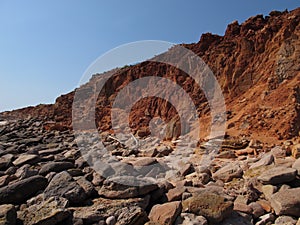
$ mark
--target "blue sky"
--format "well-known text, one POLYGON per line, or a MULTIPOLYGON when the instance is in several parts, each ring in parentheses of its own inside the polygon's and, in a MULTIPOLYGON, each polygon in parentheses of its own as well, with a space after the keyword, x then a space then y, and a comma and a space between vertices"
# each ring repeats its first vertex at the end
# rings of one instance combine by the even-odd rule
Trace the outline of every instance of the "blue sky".
POLYGON ((220 34, 224 34, 227 24, 235 20, 241 22, 251 16, 258 14, 267 14, 273 10, 293 9, 300 6, 299 0, 253 0, 249 1, 233 0, 212 0, 208 1, 196 0, 183 1, 175 0, 153 0, 149 1, 137 0, 120 1, 114 0, 80 0, 43 0, 0 0, 0 111, 8 110, 41 103, 53 103, 58 96, 74 89, 78 84, 84 72, 93 61, 101 55, 113 48, 126 43, 143 40, 159 40, 176 43, 189 43, 198 41, 202 33, 209 32, 220 34))

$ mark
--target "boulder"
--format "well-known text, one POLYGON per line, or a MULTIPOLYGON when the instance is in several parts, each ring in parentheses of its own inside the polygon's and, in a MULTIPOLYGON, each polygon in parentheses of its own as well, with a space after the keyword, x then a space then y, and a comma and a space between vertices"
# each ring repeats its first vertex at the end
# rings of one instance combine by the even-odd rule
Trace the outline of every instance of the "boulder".
POLYGON ((269 153, 263 156, 262 157, 259 161, 255 163, 250 166, 250 169, 256 168, 261 166, 265 166, 269 165, 274 162, 274 156, 271 154, 269 153))
POLYGON ((281 216, 276 219, 274 224, 277 225, 295 225, 297 222, 298 221, 289 216, 281 216))
POLYGON ((30 154, 25 154, 21 155, 12 163, 16 166, 21 166, 25 164, 29 164, 32 165, 40 161, 40 157, 38 155, 30 154))
POLYGON ((116 224, 133 224, 137 225, 140 224, 144 224, 147 220, 147 216, 144 210, 145 210, 148 205, 150 196, 142 198, 120 199, 108 199, 100 198, 93 200, 93 204, 89 206, 82 207, 70 208, 70 210, 74 211, 74 218, 79 220, 83 220, 87 224, 96 224, 100 221, 104 221, 108 218, 114 216, 118 222, 116 224), (127 223, 120 223, 123 221, 127 221, 127 223))
POLYGON ((68 201, 66 199, 59 197, 52 197, 44 201, 39 202, 28 207, 20 211, 19 216, 20 220, 22 220, 24 224, 29 225, 55 225, 62 222, 71 216, 71 212, 66 209, 68 205, 68 201))
POLYGON ((46 198, 53 197, 61 197, 65 198, 70 201, 70 204, 82 204, 83 202, 87 197, 86 193, 82 187, 73 179, 69 173, 65 172, 60 172, 62 173, 57 174, 54 176, 44 192, 46 198))
POLYGON ((151 179, 145 178, 139 178, 131 176, 118 176, 114 177, 108 178, 104 181, 102 188, 99 190, 98 194, 109 198, 115 198, 119 199, 126 198, 132 198, 145 195, 157 189, 158 189, 158 185, 154 183, 155 182, 151 179))
POLYGON ((213 178, 216 180, 221 180, 225 182, 229 182, 233 180, 233 178, 241 178, 243 175, 243 171, 239 164, 237 163, 231 163, 223 167, 213 174, 213 178))
POLYGON ((197 215, 203 216, 208 219, 210 223, 214 224, 220 222, 225 218, 231 214, 233 210, 233 202, 229 201, 225 198, 219 195, 207 192, 204 192, 199 194, 195 194, 194 196, 183 201, 182 206, 183 204, 183 211, 185 211, 193 213, 197 215))
POLYGON ((38 174, 45 175, 51 172, 59 172, 73 168, 75 166, 70 162, 50 162, 42 166, 38 174))
POLYGON ((292 181, 296 178, 296 169, 283 167, 276 167, 266 171, 259 176, 258 179, 260 181, 264 184, 269 184, 273 185, 286 183, 292 181))
POLYGON ((182 209, 182 206, 180 201, 175 201, 177 202, 170 202, 153 206, 150 212, 149 217, 150 221, 157 222, 155 223, 167 225, 172 225, 176 219, 180 214, 182 209))
POLYGON ((300 188, 293 188, 295 189, 290 189, 287 191, 280 191, 272 195, 271 201, 271 205, 277 215, 284 215, 291 216, 300 217, 300 188))
POLYGON ((0 188, 0 204, 20 204, 22 203, 31 197, 32 197, 39 191, 44 190, 48 183, 47 179, 41 176, 37 175, 17 182, 4 187, 0 188))

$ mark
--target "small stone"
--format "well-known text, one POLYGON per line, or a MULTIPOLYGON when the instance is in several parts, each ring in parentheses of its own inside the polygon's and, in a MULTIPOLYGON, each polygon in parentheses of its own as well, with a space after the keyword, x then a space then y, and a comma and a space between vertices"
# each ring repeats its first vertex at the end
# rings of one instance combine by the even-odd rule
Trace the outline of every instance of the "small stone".
POLYGON ((91 181, 94 186, 102 186, 103 182, 104 182, 105 178, 100 175, 99 173, 95 172, 92 174, 92 181, 91 181))
POLYGON ((264 184, 270 184, 274 185, 286 183, 292 181, 296 178, 296 170, 292 168, 280 167, 275 167, 275 168, 268 170, 261 174, 258 178, 258 180, 262 182, 264 184))
POLYGON ((185 176, 188 175, 192 170, 193 172, 193 168, 192 164, 188 163, 184 165, 183 165, 179 172, 180 172, 181 176, 185 176))
POLYGON ((201 216, 197 216, 193 214, 189 213, 181 213, 181 216, 177 218, 176 222, 174 223, 177 225, 207 225, 208 223, 208 222, 205 217, 201 216))
POLYGON ((16 223, 17 217, 17 213, 15 207, 12 205, 0 205, 0 224, 3 225, 15 225, 16 223))
POLYGON ((296 144, 298 145, 294 145, 292 148, 292 156, 297 159, 300 158, 300 144, 296 144))
POLYGON ((159 157, 168 156, 172 151, 173 153, 173 148, 170 146, 166 146, 165 145, 157 147, 157 151, 158 151, 157 157, 159 157))
POLYGON ((182 196, 186 189, 185 187, 177 187, 179 188, 175 187, 177 188, 171 189, 169 190, 167 194, 166 193, 169 202, 174 201, 178 201, 182 199, 182 196))
POLYGON ((247 205, 247 198, 241 195, 240 195, 235 199, 234 204, 234 211, 245 212, 243 213, 251 214, 253 210, 252 209, 251 207, 247 205))
POLYGON ((253 202, 249 204, 249 206, 252 210, 252 215, 253 213, 254 218, 257 218, 265 214, 265 212, 262 206, 259 204, 255 202, 253 202))
POLYGON ((75 178, 74 178, 79 185, 83 188, 85 192, 87 197, 89 197, 95 194, 96 192, 96 191, 92 183, 88 181, 83 177, 77 177, 75 178))
POLYGON ((279 189, 275 186, 271 185, 263 185, 262 187, 262 191, 266 199, 269 200, 271 199, 271 196, 279 189))
POLYGON ((203 187, 203 185, 208 183, 209 182, 211 177, 206 173, 199 173, 195 172, 190 174, 185 177, 186 179, 186 181, 190 181, 194 187, 203 187))
POLYGON ((253 225, 252 218, 250 215, 246 214, 233 212, 230 216, 220 223, 217 224, 219 225, 253 225))
POLYGON ((0 158, 0 170, 4 170, 8 168, 12 160, 13 156, 12 154, 7 154, 9 155, 5 155, 1 157, 0 158))
POLYGON ((113 216, 111 216, 107 218, 105 222, 106 222, 107 225, 115 225, 116 223, 116 218, 113 216))
POLYGON ((229 182, 233 180, 235 178, 241 178, 243 175, 243 171, 241 167, 240 167, 238 163, 231 163, 223 167, 213 174, 213 178, 216 180, 221 180, 225 182, 229 182))
POLYGON ((268 213, 269 213, 273 210, 272 209, 270 202, 266 200, 258 200, 257 203, 260 204, 263 209, 268 213))
POLYGON ((271 149, 271 152, 275 159, 284 158, 286 157, 286 150, 285 150, 281 147, 279 146, 277 146, 271 149))
POLYGON ((30 165, 26 164, 22 166, 15 172, 15 176, 20 179, 23 179, 28 178, 32 176, 38 175, 38 171, 34 169, 32 169, 30 165))
POLYGON ((12 163, 16 166, 21 166, 25 164, 29 164, 32 165, 40 161, 40 159, 38 155, 29 154, 25 154, 21 155, 12 163))
POLYGON ((234 203, 234 209, 232 210, 236 211, 243 212, 243 213, 252 214, 253 211, 251 207, 245 204, 239 203, 234 203))
POLYGON ((130 163, 132 164, 132 165, 136 167, 140 167, 153 165, 158 163, 156 159, 155 158, 147 157, 142 157, 137 160, 130 163))
POLYGON ((150 220, 159 224, 170 225, 172 225, 176 219, 180 214, 182 209, 182 206, 180 201, 176 201, 178 202, 171 202, 160 205, 157 205, 153 206, 149 214, 149 218, 150 220))
POLYGON ((232 159, 236 158, 236 156, 234 152, 235 151, 227 150, 229 151, 224 151, 220 153, 216 156, 216 158, 227 159, 232 159))
POLYGON ((157 156, 158 152, 157 148, 153 147, 152 148, 146 149, 142 151, 142 156, 147 157, 153 157, 157 156))
POLYGON ((237 196, 237 197, 234 202, 234 204, 239 203, 239 204, 243 204, 247 205, 248 204, 248 200, 246 196, 242 195, 241 195, 237 196))
POLYGON ((53 149, 42 150, 38 152, 39 154, 39 155, 43 156, 54 155, 59 153, 63 151, 63 149, 59 148, 51 148, 53 149))
POLYGON ((284 184, 280 187, 279 192, 286 191, 288 191, 288 189, 292 188, 288 185, 286 184, 284 184))
POLYGON ((66 171, 73 177, 77 177, 85 175, 84 174, 81 169, 73 168, 69 169, 66 171))
POLYGON ((264 215, 259 218, 259 221, 254 225, 266 225, 274 222, 275 220, 275 216, 271 213, 264 215))
POLYGON ((3 175, 5 176, 1 176, 0 179, 0 188, 7 185, 10 181, 10 176, 8 175, 3 175))
POLYGON ((185 200, 193 196, 191 195, 193 194, 186 192, 184 192, 182 196, 182 200, 185 200))
POLYGON ((292 168, 296 169, 297 170, 297 174, 300 175, 300 158, 296 160, 292 166, 292 168))

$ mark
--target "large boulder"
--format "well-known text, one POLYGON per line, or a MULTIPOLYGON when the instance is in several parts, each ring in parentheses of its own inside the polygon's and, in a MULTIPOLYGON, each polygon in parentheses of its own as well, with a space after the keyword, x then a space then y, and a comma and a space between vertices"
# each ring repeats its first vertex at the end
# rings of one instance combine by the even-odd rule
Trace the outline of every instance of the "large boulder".
POLYGON ((300 188, 296 188, 292 189, 288 189, 287 191, 280 191, 272 195, 271 201, 271 205, 277 215, 286 215, 291 216, 300 217, 300 188))
POLYGON ((61 197, 65 198, 70 201, 71 204, 82 204, 83 202, 87 197, 85 190, 76 182, 68 172, 62 172, 54 176, 44 192, 46 198, 51 197, 61 197))
POLYGON ((22 203, 31 197, 32 197, 39 191, 44 190, 48 183, 47 179, 41 176, 37 175, 17 182, 13 184, 0 188, 0 204, 20 204, 22 203))
POLYGON ((296 178, 296 169, 283 167, 276 167, 266 171, 259 176, 258 179, 260 181, 264 184, 269 184, 273 185, 286 183, 292 181, 296 178))

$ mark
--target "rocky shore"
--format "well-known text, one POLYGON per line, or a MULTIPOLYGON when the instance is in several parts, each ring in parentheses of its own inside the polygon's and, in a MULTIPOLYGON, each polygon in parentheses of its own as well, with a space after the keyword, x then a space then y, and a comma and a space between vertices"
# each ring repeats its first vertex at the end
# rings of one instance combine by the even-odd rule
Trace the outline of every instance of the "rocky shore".
MULTIPOLYGON (((0 224, 7 225, 22 224, 26 225, 85 224, 129 225, 148 224, 223 224, 254 224, 258 225, 269 224, 300 224, 300 146, 288 140, 281 145, 271 146, 252 140, 231 139, 224 141, 222 148, 209 167, 205 168, 199 163, 206 147, 200 145, 192 155, 193 161, 183 164, 178 171, 170 176, 165 172, 173 158, 180 159, 184 157, 174 154, 176 146, 157 142, 159 147, 129 151, 114 136, 104 133, 106 147, 122 164, 115 166, 106 174, 100 174, 90 167, 84 159, 71 131, 48 131, 44 129, 44 121, 32 119, 2 122, 0 128, 0 224), (134 171, 138 171, 145 166, 154 165, 149 171, 144 171, 144 176, 135 176, 133 171, 127 172, 126 165, 132 166, 134 171), (140 182, 139 185, 129 186, 122 184, 122 180, 140 182), (154 178, 158 181, 153 183, 146 182, 154 178)), ((186 145, 187 152, 191 146, 186 145)))
MULTIPOLYGON (((290 12, 272 11, 269 16, 257 15, 240 24, 236 21, 228 25, 224 36, 203 34, 199 42, 181 45, 197 54, 211 68, 221 87, 225 99, 226 111, 217 117, 211 118, 209 106, 205 95, 191 78, 177 68, 148 61, 121 68, 105 85, 104 89, 95 100, 90 98, 103 77, 115 71, 95 75, 79 89, 83 92, 78 113, 72 110, 76 90, 57 98, 55 104, 32 107, 0 113, 0 225, 178 225, 300 225, 300 83, 300 7, 290 12), (184 143, 177 140, 181 135, 177 109, 160 98, 145 98, 135 104, 129 117, 131 135, 114 135, 111 114, 113 102, 120 90, 133 81, 150 75, 176 81, 193 99, 200 121, 191 125, 199 126, 201 131, 199 140, 193 141, 183 136, 184 143), (157 116, 169 125, 164 141, 150 135, 149 123, 157 116), (73 132, 74 113, 81 124, 87 124, 86 130, 95 124, 101 132, 96 134, 87 132, 84 138, 77 138, 73 132), (226 122, 225 139, 209 136, 211 123, 226 122), (89 104, 94 101, 95 113, 90 112, 89 104), (84 116, 90 113, 95 120, 86 120, 84 116), (99 146, 99 140, 104 144, 99 146)), ((144 87, 134 89, 138 95, 144 87)), ((150 86, 154 91, 157 86, 155 82, 150 86)), ((173 90, 166 90, 172 96, 173 90)), ((126 96, 122 100, 126 104, 126 96)))

